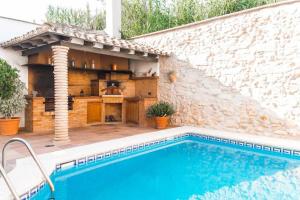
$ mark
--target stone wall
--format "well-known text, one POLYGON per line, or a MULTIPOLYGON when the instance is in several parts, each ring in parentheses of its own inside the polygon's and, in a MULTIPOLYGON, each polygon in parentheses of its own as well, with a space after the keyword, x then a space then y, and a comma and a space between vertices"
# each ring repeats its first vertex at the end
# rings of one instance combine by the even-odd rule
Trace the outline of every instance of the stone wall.
POLYGON ((134 38, 136 42, 143 43, 170 51, 172 56, 160 58, 159 98, 175 104, 178 112, 173 118, 173 123, 177 125, 194 125, 259 134, 290 135, 300 135, 300 22, 300 1, 286 1, 284 2, 248 10, 171 29, 134 38), (177 79, 173 84, 169 80, 169 74, 173 70, 177 75, 177 79))

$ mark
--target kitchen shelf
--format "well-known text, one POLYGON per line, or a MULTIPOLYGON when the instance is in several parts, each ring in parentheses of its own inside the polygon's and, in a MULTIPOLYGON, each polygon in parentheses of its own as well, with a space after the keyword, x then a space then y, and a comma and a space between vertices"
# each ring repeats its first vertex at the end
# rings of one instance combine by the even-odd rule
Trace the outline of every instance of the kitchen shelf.
POLYGON ((97 69, 98 72, 103 73, 112 73, 127 74, 132 74, 132 71, 130 70, 111 70, 97 69))
POLYGON ((156 76, 151 76, 149 77, 132 77, 129 79, 134 80, 145 80, 152 79, 150 80, 154 79, 158 79, 160 77, 156 76))
POLYGON ((32 64, 24 64, 21 66, 35 67, 53 67, 53 65, 49 64, 39 64, 36 63, 32 64))
MULTIPOLYGON (((74 67, 69 67, 71 66, 67 67, 72 70, 85 71, 93 71, 101 73, 106 73, 111 74, 115 73, 120 74, 127 74, 131 75, 132 73, 132 71, 130 70, 114 70, 104 69, 90 68, 74 67)), ((38 67, 53 67, 53 65, 49 64, 25 64, 21 66, 38 67)))

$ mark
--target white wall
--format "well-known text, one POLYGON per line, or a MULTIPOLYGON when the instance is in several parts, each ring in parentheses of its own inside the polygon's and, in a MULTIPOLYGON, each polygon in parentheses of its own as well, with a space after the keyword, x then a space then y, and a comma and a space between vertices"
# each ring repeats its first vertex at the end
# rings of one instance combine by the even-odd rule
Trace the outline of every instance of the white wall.
MULTIPOLYGON (((31 23, 2 17, 0 17, 0 40, 1 42, 6 41, 14 37, 19 36, 25 33, 34 29, 39 25, 31 23)), ((20 78, 28 87, 28 74, 27 67, 22 66, 20 65, 27 64, 29 58, 22 56, 20 52, 9 49, 4 49, 0 47, 0 58, 4 59, 12 66, 18 69, 20 73, 20 78)), ((21 117, 21 121, 20 126, 24 128, 24 112, 17 114, 21 117)))
POLYGON ((143 74, 148 72, 151 68, 151 74, 155 72, 156 72, 156 76, 159 76, 159 63, 157 62, 142 61, 138 60, 130 60, 130 68, 136 75, 138 77, 144 76, 143 74))
POLYGON ((32 30, 38 26, 38 24, 27 22, 21 20, 17 20, 9 18, 1 17, 0 15, 0 26, 1 30, 0 35, 0 43, 4 41, 6 41, 14 37, 19 36, 27 32, 32 30))
POLYGON ((178 125, 195 125, 221 129, 245 132, 256 134, 272 134, 277 136, 294 135, 300 135, 300 25, 300 1, 284 1, 280 3, 253 9, 192 24, 135 38, 135 41, 148 45, 170 51, 172 56, 160 59, 159 97, 176 105, 178 111, 173 118, 173 122, 178 125), (174 83, 169 83, 168 74, 172 71, 176 71, 179 79, 174 83))

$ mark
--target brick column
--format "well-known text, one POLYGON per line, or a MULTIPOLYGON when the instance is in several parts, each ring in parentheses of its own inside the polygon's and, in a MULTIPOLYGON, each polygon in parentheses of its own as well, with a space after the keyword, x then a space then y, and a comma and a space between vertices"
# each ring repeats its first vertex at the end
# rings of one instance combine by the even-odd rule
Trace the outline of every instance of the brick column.
POLYGON ((54 70, 55 102, 55 114, 54 129, 55 133, 54 140, 57 141, 69 141, 68 128, 68 52, 69 48, 64 46, 53 46, 52 49, 53 54, 52 56, 54 64, 54 70))

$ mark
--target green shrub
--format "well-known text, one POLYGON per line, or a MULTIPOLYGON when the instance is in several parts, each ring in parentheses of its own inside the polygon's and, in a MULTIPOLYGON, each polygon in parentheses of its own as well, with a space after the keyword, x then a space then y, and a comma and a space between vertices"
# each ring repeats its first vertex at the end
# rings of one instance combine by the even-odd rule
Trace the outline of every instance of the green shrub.
POLYGON ((12 96, 16 88, 15 84, 13 84, 14 82, 18 77, 17 69, 13 69, 5 60, 1 59, 0 60, 0 98, 2 99, 6 99, 12 96))
POLYGON ((281 0, 171 0, 173 1, 165 0, 123 0, 122 13, 122 34, 123 38, 129 38, 135 36, 166 29, 198 21, 239 11, 263 5, 280 1, 281 0))
MULTIPOLYGON (((277 2, 282 0, 171 0, 122 0, 122 26, 121 33, 123 38, 130 38, 139 35, 166 29, 193 22, 199 21, 213 17, 231 13, 271 3, 277 2)), ((90 29, 97 29, 102 30, 105 26, 105 10, 96 11, 96 14, 92 14, 89 5, 87 5, 86 9, 75 9, 49 6, 46 16, 47 21, 75 25, 90 29)), ((103 1, 98 2, 103 4, 103 1)))
POLYGON ((25 86, 23 82, 20 81, 18 73, 18 70, 11 67, 5 60, 1 59, 0 60, 0 114, 5 118, 11 118, 17 113, 23 110, 26 104, 26 101, 24 97, 25 86))
POLYGON ((59 23, 71 25, 79 26, 86 29, 90 29, 101 30, 105 28, 105 12, 103 11, 97 11, 97 9, 95 14, 92 14, 89 4, 87 4, 85 10, 84 8, 80 9, 76 9, 68 8, 61 7, 49 6, 46 14, 46 18, 47 22, 55 23, 59 23))
POLYGON ((147 116, 150 117, 164 117, 173 115, 175 112, 174 106, 171 104, 167 102, 159 102, 149 107, 147 111, 147 116))

